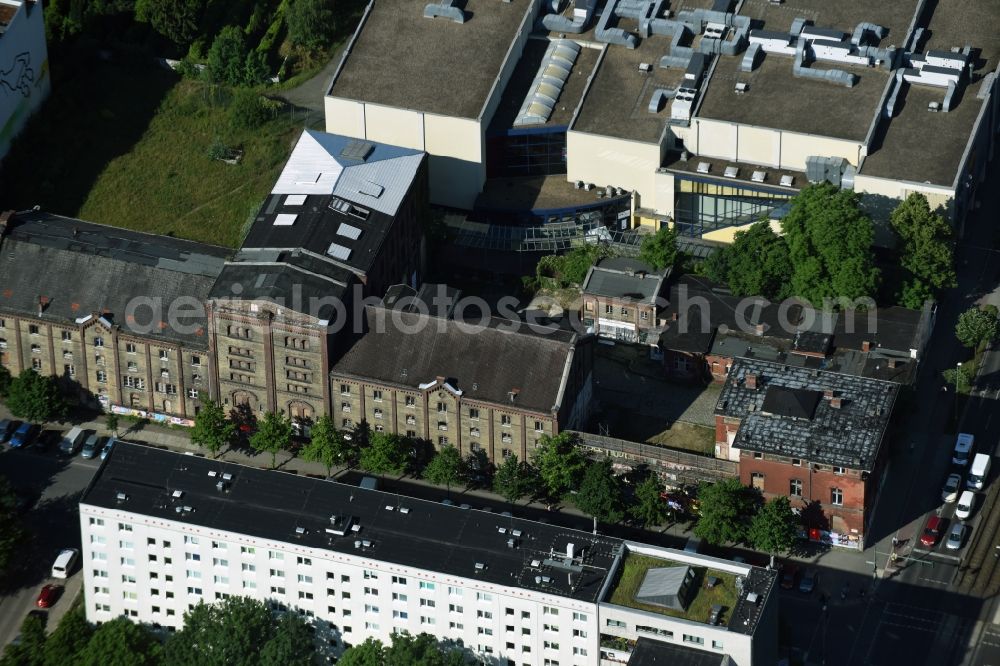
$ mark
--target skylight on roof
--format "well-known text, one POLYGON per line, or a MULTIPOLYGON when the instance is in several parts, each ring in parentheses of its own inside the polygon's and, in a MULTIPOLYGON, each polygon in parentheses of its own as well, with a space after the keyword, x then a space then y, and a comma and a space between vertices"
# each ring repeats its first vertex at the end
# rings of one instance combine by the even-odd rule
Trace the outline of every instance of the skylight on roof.
POLYGON ((275 216, 273 226, 292 226, 297 218, 297 214, 279 214, 275 216))
POLYGON ((361 229, 345 223, 341 223, 337 230, 337 234, 354 240, 358 239, 361 233, 361 229))
POLYGON ((327 254, 332 257, 339 260, 347 260, 351 253, 350 249, 336 243, 331 243, 327 251, 327 254))
POLYGON ((299 206, 304 205, 307 197, 307 195, 301 194, 291 194, 287 195, 284 201, 284 205, 289 206, 299 206))
POLYGON ((384 188, 380 185, 371 181, 365 181, 359 184, 358 190, 359 194, 370 196, 374 198, 379 198, 384 191, 384 188))

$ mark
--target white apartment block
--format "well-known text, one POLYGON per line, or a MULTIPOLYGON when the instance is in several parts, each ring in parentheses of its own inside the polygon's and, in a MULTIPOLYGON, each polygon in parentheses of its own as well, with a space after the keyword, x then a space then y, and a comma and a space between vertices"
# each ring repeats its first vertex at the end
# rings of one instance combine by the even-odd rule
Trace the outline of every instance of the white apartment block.
POLYGON ((122 615, 172 631, 182 626, 184 613, 200 600, 210 603, 234 594, 268 600, 277 612, 296 611, 312 622, 318 640, 332 656, 370 637, 389 642, 394 631, 425 632, 464 648, 484 664, 557 665, 627 663, 638 639, 653 639, 674 649, 697 650, 711 663, 774 664, 777 646, 777 604, 773 573, 746 565, 603 537, 484 511, 449 506, 331 482, 266 471, 119 442, 103 464, 81 501, 82 560, 88 619, 100 623, 122 615), (691 568, 690 578, 700 581, 691 596, 716 592, 740 579, 741 591, 731 597, 717 624, 661 614, 653 605, 622 606, 618 582, 638 557, 691 568), (704 587, 711 576, 718 582, 714 591, 704 587))

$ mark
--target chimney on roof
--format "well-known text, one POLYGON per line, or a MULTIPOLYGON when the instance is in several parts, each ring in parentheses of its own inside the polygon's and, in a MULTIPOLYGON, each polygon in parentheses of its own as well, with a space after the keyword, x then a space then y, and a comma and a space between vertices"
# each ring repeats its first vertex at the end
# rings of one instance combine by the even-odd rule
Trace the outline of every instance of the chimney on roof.
POLYGON ((861 347, 861 351, 866 353, 871 351, 871 342, 867 340, 863 341, 862 342, 861 347))
POLYGON ((515 387, 510 390, 509 395, 509 399, 512 404, 515 400, 520 391, 520 389, 515 387))
POLYGON ((446 382, 446 378, 442 376, 437 376, 435 381, 439 384, 443 384, 446 382))
POLYGON ((832 389, 827 389, 825 390, 824 391, 824 397, 828 399, 830 399, 834 398, 835 394, 834 390, 832 389))
POLYGON ((747 374, 745 377, 745 385, 747 389, 756 390, 758 387, 758 376, 755 374, 747 374))
POLYGON ((38 316, 41 317, 44 311, 49 303, 49 298, 45 296, 38 296, 38 316))
POLYGON ((671 320, 673 321, 677 321, 678 319, 678 312, 673 312, 671 316, 671 320))
POLYGON ((841 409, 842 405, 842 398, 838 397, 833 397, 830 401, 831 408, 836 409, 841 409))

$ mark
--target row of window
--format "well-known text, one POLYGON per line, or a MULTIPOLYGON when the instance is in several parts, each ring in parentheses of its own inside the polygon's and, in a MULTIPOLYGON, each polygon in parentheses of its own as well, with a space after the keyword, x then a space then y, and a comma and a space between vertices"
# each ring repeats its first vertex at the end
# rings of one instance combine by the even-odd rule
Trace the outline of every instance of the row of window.
MULTIPOLYGON (((631 317, 631 309, 626 307, 619 307, 619 314, 622 318, 627 319, 631 317)), ((615 306, 611 304, 606 304, 604 311, 606 315, 615 315, 615 306)), ((645 321, 649 319, 649 310, 640 310, 639 315, 641 320, 645 321)), ((588 302, 584 305, 587 311, 592 311, 592 303, 588 302)))
MULTIPOLYGON (((789 495, 793 497, 803 497, 803 492, 804 484, 802 479, 796 479, 794 478, 789 480, 789 495)), ((837 506, 843 506, 844 496, 843 489, 834 487, 830 489, 830 504, 837 506)), ((765 475, 754 471, 751 475, 751 485, 756 488, 763 490, 764 486, 765 475)))
MULTIPOLYGON (((845 467, 839 466, 830 466, 831 471, 835 474, 840 475, 846 474, 847 470, 845 467)), ((802 459, 796 458, 791 458, 789 463, 794 466, 801 467, 802 465, 802 459)), ((753 459, 765 459, 765 454, 756 450, 753 454, 753 459)), ((826 467, 823 465, 814 463, 812 467, 814 471, 823 471, 826 467)), ((773 459, 787 461, 789 459, 779 456, 778 456, 773 459)))

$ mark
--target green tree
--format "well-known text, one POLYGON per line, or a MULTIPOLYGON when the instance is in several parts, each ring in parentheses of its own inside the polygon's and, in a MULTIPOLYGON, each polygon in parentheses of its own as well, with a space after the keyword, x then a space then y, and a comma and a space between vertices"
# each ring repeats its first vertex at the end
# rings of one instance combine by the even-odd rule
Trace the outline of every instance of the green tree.
POLYGON ((344 652, 337 662, 338 666, 384 666, 384 656, 385 648, 381 641, 371 638, 367 638, 363 643, 351 647, 344 652))
POLYGON ((619 523, 625 515, 625 509, 621 482, 614 472, 611 460, 607 458, 588 464, 580 482, 578 491, 573 497, 574 502, 579 509, 593 518, 595 532, 598 521, 610 524, 619 523))
POLYGON ((289 0, 285 14, 285 18, 288 29, 288 38, 291 43, 312 50, 319 50, 329 46, 335 33, 337 23, 333 8, 333 0, 289 0))
POLYGON ((8 566, 13 562, 24 541, 27 534, 20 515, 17 509, 17 497, 10 483, 6 477, 0 476, 0 574, 7 573, 8 566))
POLYGON ((223 28, 215 38, 208 52, 206 66, 208 74, 211 80, 218 83, 223 83, 233 86, 239 86, 244 82, 246 71, 246 57, 247 49, 243 32, 239 27, 229 25, 223 28))
POLYGON ((342 434, 335 426, 331 418, 326 414, 317 419, 311 430, 310 442, 300 451, 300 455, 305 461, 320 463, 326 468, 327 478, 331 476, 333 466, 341 464, 348 464, 353 460, 354 452, 351 442, 345 439, 342 434))
POLYGON ((249 86, 255 86, 267 82, 269 75, 270 69, 268 65, 266 54, 255 50, 250 50, 246 55, 244 65, 243 84, 249 86))
MULTIPOLYGON (((195 417, 195 422, 190 435, 192 443, 207 449, 216 457, 223 447, 231 444, 234 439, 236 432, 236 425, 226 418, 225 412, 219 403, 206 398, 202 403, 201 408, 195 417)), ((110 420, 107 427, 112 428, 110 420)), ((117 420, 114 425, 117 426, 117 420)))
POLYGON ((912 193, 894 209, 889 220, 899 240, 900 250, 900 264, 906 272, 899 299, 902 306, 912 308, 920 308, 926 300, 935 296, 942 290, 957 286, 957 280, 951 236, 951 228, 943 217, 931 211, 926 196, 920 193, 912 193))
POLYGON ((651 474, 635 487, 635 502, 631 508, 630 512, 634 520, 642 525, 650 527, 659 525, 666 521, 670 514, 669 510, 661 494, 664 490, 663 484, 655 474, 651 474))
POLYGON ((654 234, 646 237, 642 240, 640 248, 639 259, 653 267, 654 270, 661 270, 674 266, 678 258, 677 241, 677 229, 663 226, 654 234))
POLYGON ((258 663, 262 666, 309 666, 314 663, 315 652, 313 636, 305 620, 297 613, 285 613, 274 625, 273 634, 264 646, 260 654, 258 663))
POLYGON ((397 435, 383 432, 373 432, 370 436, 368 446, 361 450, 359 464, 362 469, 381 476, 388 474, 401 475, 405 470, 408 457, 409 448, 405 439, 397 435))
POLYGON ((817 306, 823 305, 824 299, 856 299, 875 296, 879 281, 879 272, 873 263, 872 243, 874 231, 871 219, 860 210, 857 194, 849 190, 841 190, 829 183, 808 185, 792 201, 791 209, 781 222, 793 270, 791 280, 791 294, 805 299, 817 306))
POLYGON ((997 316, 994 312, 974 306, 961 314, 958 319, 955 330, 957 339, 965 346, 971 348, 977 348, 981 345, 989 342, 996 338, 1000 327, 997 316))
POLYGON ((279 452, 288 448, 291 442, 293 431, 291 421, 281 412, 267 412, 259 422, 258 427, 249 440, 250 447, 257 452, 265 452, 271 455, 272 468, 276 468, 276 457, 279 452))
POLYGON ((14 416, 31 422, 42 422, 65 415, 66 405, 55 378, 50 376, 43 377, 33 370, 29 369, 22 372, 11 381, 6 402, 8 408, 14 416))
POLYGON ((390 646, 384 650, 384 666, 444 666, 446 662, 444 650, 435 636, 425 633, 414 636, 405 631, 393 634, 390 646))
POLYGON ((557 501, 570 491, 577 489, 587 467, 587 461, 577 446, 577 437, 566 431, 555 436, 542 435, 538 446, 533 452, 533 463, 538 472, 539 490, 549 501, 557 501))
POLYGON ((0 365, 0 399, 5 399, 9 393, 10 387, 12 380, 12 376, 9 370, 4 366, 0 365))
POLYGON ((107 429, 111 432, 113 436, 118 436, 119 416, 113 412, 109 412, 105 417, 105 421, 107 429))
POLYGON ((247 597, 234 596, 213 604, 207 604, 202 601, 185 613, 183 628, 172 636, 166 644, 164 656, 168 664, 196 664, 200 666, 255 666, 258 662, 259 654, 274 634, 275 624, 271 611, 264 602, 247 597))
POLYGON ((0 662, 0 666, 44 666, 44 647, 46 642, 45 623, 40 617, 28 614, 22 622, 20 629, 21 642, 17 645, 8 645, 0 662))
POLYGON ((74 663, 75 657, 85 649, 93 633, 94 629, 86 619, 83 605, 76 605, 62 619, 53 633, 47 638, 44 648, 44 660, 45 666, 63 666, 74 663))
POLYGON ((732 244, 716 251, 705 262, 703 271, 709 278, 727 285, 734 295, 741 296, 753 296, 760 295, 773 300, 780 300, 788 295, 789 285, 793 271, 787 244, 783 238, 774 233, 766 220, 753 225, 748 229, 736 233, 732 244))
POLYGON ((973 385, 975 371, 975 367, 973 363, 966 363, 959 367, 946 369, 942 373, 943 378, 947 384, 959 393, 966 394, 970 393, 973 385))
POLYGON ((774 566, 775 556, 780 553, 789 551, 795 543, 799 534, 801 522, 799 516, 794 513, 788 498, 783 496, 778 496, 765 503, 751 521, 748 532, 749 541, 755 549, 766 552, 771 555, 770 566, 774 566))
POLYGON ((162 662, 162 648, 147 626, 135 623, 124 617, 119 617, 101 624, 97 627, 84 649, 73 662, 74 666, 154 666, 162 662))
POLYGON ((491 487, 494 473, 494 466, 483 448, 478 448, 473 450, 467 455, 463 464, 463 475, 468 485, 474 487, 482 487, 487 488, 491 487))
POLYGON ((493 481, 493 491, 502 496, 512 505, 530 492, 535 483, 533 470, 527 463, 519 461, 517 455, 512 454, 503 460, 496 470, 493 481))
POLYGON ((188 45, 198 34, 199 22, 205 6, 204 0, 137 0, 135 4, 135 16, 138 21, 148 23, 160 34, 169 39, 178 45, 188 45))
POLYGON ((696 535, 713 545, 720 545, 728 542, 735 543, 743 541, 747 536, 748 530, 756 508, 754 498, 749 489, 741 484, 740 479, 730 478, 711 484, 703 484, 699 490, 700 516, 694 530, 696 535))
POLYGON ((464 462, 460 452, 453 446, 447 445, 440 449, 423 470, 423 478, 436 485, 445 485, 450 496, 450 486, 458 483, 463 477, 464 462))

